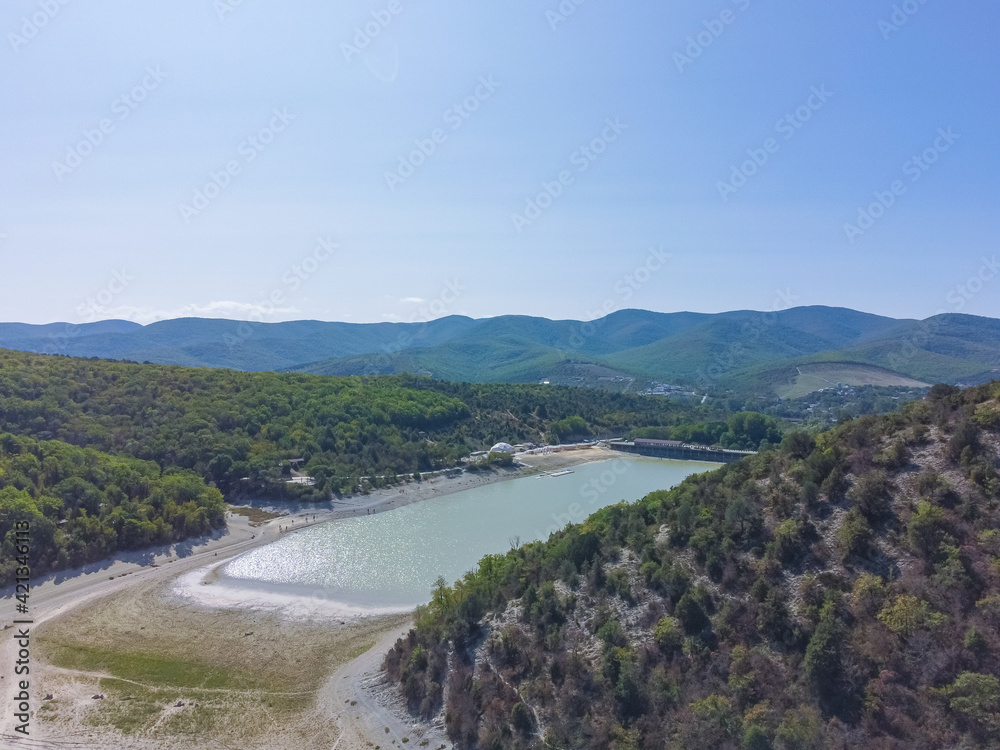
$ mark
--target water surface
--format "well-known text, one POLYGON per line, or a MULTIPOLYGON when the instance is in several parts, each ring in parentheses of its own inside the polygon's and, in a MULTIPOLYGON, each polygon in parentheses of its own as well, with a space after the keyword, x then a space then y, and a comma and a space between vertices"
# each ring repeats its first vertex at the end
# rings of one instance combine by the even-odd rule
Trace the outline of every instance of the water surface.
POLYGON ((429 592, 439 575, 450 583, 474 567, 483 555, 506 552, 513 544, 542 539, 571 522, 579 522, 598 509, 624 499, 631 502, 654 490, 672 487, 689 475, 714 469, 718 464, 624 457, 572 467, 573 473, 557 477, 531 476, 485 485, 369 516, 345 519, 310 527, 240 556, 222 568, 221 577, 243 585, 248 584, 291 593, 306 593, 357 606, 409 608, 429 600, 429 592))

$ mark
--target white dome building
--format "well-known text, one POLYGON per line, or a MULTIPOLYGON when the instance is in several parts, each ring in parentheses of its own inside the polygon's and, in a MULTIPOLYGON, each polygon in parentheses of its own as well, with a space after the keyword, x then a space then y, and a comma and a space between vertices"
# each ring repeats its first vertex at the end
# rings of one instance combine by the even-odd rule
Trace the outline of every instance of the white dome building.
POLYGON ((509 443, 501 442, 496 444, 490 449, 489 453, 500 452, 511 454, 515 454, 515 450, 509 443))

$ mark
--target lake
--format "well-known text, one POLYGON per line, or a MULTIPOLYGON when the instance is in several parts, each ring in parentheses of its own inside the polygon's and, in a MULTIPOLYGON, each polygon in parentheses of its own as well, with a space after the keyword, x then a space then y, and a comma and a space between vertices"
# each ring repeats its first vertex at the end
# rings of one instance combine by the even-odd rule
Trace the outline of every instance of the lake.
POLYGON ((319 596, 352 606, 408 609, 429 600, 432 587, 439 575, 450 583, 475 567, 482 555, 509 551, 511 545, 542 539, 569 523, 580 522, 599 508, 624 500, 633 501, 654 490, 670 488, 690 475, 715 469, 719 464, 625 457, 575 466, 571 473, 560 476, 528 476, 481 486, 372 515, 340 520, 303 529, 269 545, 247 552, 221 568, 220 580, 275 591, 319 596))

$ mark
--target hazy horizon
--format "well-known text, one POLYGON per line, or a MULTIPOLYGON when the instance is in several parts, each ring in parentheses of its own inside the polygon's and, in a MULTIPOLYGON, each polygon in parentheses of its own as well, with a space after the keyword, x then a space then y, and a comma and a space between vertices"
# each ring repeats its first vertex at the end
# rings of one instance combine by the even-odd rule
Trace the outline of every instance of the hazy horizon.
MULTIPOLYGON (((200 315, 179 316, 172 318, 164 318, 143 323, 125 318, 98 318, 82 322, 63 320, 56 320, 39 323, 30 323, 20 320, 0 320, 0 325, 19 324, 46 326, 67 324, 75 326, 96 323, 120 322, 133 324, 144 327, 158 323, 182 320, 214 320, 271 324, 311 322, 318 323, 343 323, 357 325, 373 325, 387 323, 403 323, 422 324, 452 317, 465 317, 478 322, 503 317, 525 317, 558 321, 587 322, 601 318, 552 318, 515 312, 484 316, 470 316, 457 313, 449 313, 435 317, 422 317, 418 316, 411 320, 390 321, 386 320, 357 321, 311 318, 290 318, 282 320, 267 320, 252 318, 240 318, 200 315)), ((998 320, 1000 316, 978 315, 971 313, 956 313, 946 310, 921 318, 901 317, 879 314, 838 305, 793 305, 789 307, 766 309, 735 309, 710 312, 694 310, 652 310, 645 308, 621 308, 611 311, 607 315, 629 311, 645 312, 662 315, 688 314, 705 315, 717 315, 742 312, 767 314, 774 312, 783 312, 801 308, 820 308, 845 310, 902 321, 922 321, 940 314, 954 314, 998 320)))

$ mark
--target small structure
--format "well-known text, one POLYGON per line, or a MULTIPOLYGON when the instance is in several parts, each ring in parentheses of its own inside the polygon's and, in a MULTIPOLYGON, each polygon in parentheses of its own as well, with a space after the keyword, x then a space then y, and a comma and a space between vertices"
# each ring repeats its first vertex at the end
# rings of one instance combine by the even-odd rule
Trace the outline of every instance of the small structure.
POLYGON ((501 442, 496 444, 490 449, 489 453, 499 452, 506 453, 513 455, 516 451, 509 443, 501 442))
POLYGON ((640 438, 636 438, 633 443, 638 447, 642 446, 647 447, 679 448, 683 445, 683 441, 677 440, 667 440, 640 438))
POLYGON ((607 446, 613 450, 622 451, 650 457, 677 460, 707 461, 717 463, 727 463, 739 460, 757 452, 726 449, 689 444, 678 441, 659 440, 639 438, 631 442, 627 441, 608 441, 607 446))

